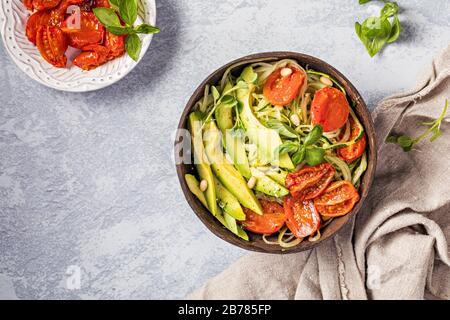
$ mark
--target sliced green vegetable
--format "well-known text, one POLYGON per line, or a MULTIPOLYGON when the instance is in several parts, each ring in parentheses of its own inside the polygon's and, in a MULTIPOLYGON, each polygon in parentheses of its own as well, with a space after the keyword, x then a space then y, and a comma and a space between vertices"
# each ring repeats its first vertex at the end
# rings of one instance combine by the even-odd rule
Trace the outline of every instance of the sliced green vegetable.
POLYGON ((251 167, 251 171, 252 175, 256 178, 255 190, 259 191, 268 195, 276 197, 281 197, 285 196, 289 194, 289 190, 284 187, 268 177, 261 171, 256 168, 251 167))
POLYGON ((191 136, 194 158, 194 162, 196 166, 200 178, 206 180, 208 186, 205 192, 207 204, 209 209, 214 216, 218 215, 217 214, 216 194, 214 185, 213 174, 207 159, 203 143, 201 126, 202 128, 202 114, 199 112, 194 112, 189 115, 189 128, 191 136))
POLYGON ((241 221, 245 219, 245 214, 239 202, 234 195, 230 192, 219 182, 217 178, 214 177, 216 192, 218 200, 219 207, 226 213, 236 219, 241 221))
POLYGON ((263 214, 260 203, 253 193, 248 187, 244 178, 226 158, 220 147, 221 143, 221 134, 213 120, 204 125, 204 129, 207 133, 205 136, 204 142, 206 154, 211 164, 211 167, 219 181, 235 196, 242 205, 258 214, 263 214))
POLYGON ((201 190, 199 186, 199 182, 196 178, 196 177, 190 174, 186 174, 185 176, 185 180, 187 184, 189 189, 200 201, 209 211, 208 206, 204 193, 201 190))

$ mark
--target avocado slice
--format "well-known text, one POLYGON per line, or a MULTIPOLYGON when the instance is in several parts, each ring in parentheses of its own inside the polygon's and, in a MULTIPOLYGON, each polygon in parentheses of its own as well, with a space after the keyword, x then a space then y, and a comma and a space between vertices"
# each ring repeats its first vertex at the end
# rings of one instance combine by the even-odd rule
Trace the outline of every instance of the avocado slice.
POLYGON ((257 118, 253 113, 252 106, 252 93, 255 87, 251 84, 248 84, 248 88, 240 89, 237 90, 237 99, 240 104, 240 117, 246 129, 247 136, 252 143, 256 145, 257 151, 258 165, 264 165, 270 163, 275 166, 279 166, 288 169, 293 169, 295 168, 288 154, 286 153, 278 156, 275 152, 277 147, 283 143, 277 131, 265 127, 257 118))
POLYGON ((215 187, 219 205, 223 211, 235 219, 240 221, 245 220, 246 216, 239 202, 232 193, 227 190, 218 180, 218 179, 214 177, 215 187))
POLYGON ((242 176, 228 160, 227 160, 222 151, 221 144, 220 133, 213 119, 204 125, 205 136, 204 143, 206 154, 211 164, 211 167, 218 179, 228 191, 230 191, 242 205, 258 214, 263 214, 261 206, 258 200, 250 189, 249 189, 245 180, 242 176))
POLYGON ((259 168, 264 174, 279 184, 283 186, 285 186, 285 182, 288 172, 285 171, 279 168, 265 167, 261 167, 263 168, 259 168))
MULTIPOLYGON (((232 131, 233 125, 233 108, 228 105, 223 104, 219 104, 215 111, 215 116, 218 126, 221 131, 224 138, 224 143, 227 153, 233 161, 234 165, 238 170, 245 178, 249 179, 251 175, 249 163, 246 152, 244 142, 241 136, 236 131, 234 135, 232 131)), ((233 87, 229 81, 224 88, 224 92, 229 90, 233 87)))
POLYGON ((209 210, 207 202, 204 194, 200 189, 198 180, 193 175, 189 174, 185 174, 185 180, 187 184, 189 189, 200 201, 205 207, 209 210))
POLYGON ((255 190, 257 190, 268 195, 276 197, 281 197, 285 196, 289 194, 289 190, 284 187, 268 177, 261 171, 257 169, 252 167, 251 170, 252 175, 256 178, 255 190))
POLYGON ((199 111, 193 112, 189 115, 189 128, 191 135, 192 144, 193 148, 194 160, 200 178, 206 180, 208 186, 205 192, 205 195, 208 209, 215 217, 218 213, 217 208, 215 188, 213 178, 213 174, 209 164, 208 163, 204 148, 202 136, 202 114, 199 111))

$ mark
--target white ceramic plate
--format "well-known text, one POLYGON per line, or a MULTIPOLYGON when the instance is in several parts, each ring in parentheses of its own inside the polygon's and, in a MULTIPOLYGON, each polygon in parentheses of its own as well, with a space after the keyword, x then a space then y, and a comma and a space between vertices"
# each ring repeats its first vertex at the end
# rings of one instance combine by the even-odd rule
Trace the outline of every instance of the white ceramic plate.
MULTIPOLYGON (((59 90, 77 92, 83 92, 95 90, 111 85, 122 78, 132 70, 137 64, 126 54, 90 71, 84 71, 74 66, 70 66, 70 61, 68 68, 56 68, 45 61, 41 56, 38 50, 27 38, 25 34, 25 30, 26 22, 30 14, 23 4, 21 0, 0 0, 0 30, 4 45, 6 50, 12 59, 20 69, 33 79, 49 87, 59 90)), ((156 12, 155 0, 140 0, 139 15, 145 22, 155 26, 156 12)), ((141 36, 142 46, 140 60, 147 50, 152 39, 152 35, 141 36)), ((70 58, 70 51, 68 55, 70 58)))

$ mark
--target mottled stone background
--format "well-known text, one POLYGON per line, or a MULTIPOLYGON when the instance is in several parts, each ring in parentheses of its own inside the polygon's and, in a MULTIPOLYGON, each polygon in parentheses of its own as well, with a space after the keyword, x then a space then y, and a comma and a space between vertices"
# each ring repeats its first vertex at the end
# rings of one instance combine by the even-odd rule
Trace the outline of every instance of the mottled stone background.
POLYGON ((194 88, 213 70, 231 60, 246 54, 275 50, 289 50, 307 53, 326 60, 341 71, 357 86, 371 109, 384 97, 411 87, 422 69, 440 49, 446 47, 450 39, 450 1, 397 0, 403 9, 400 17, 403 29, 400 39, 374 58, 370 58, 354 33, 353 25, 374 11, 374 5, 359 6, 357 0, 210 1, 190 0, 160 0, 158 4, 158 25, 163 30, 155 38, 140 65, 124 79, 111 87, 93 93, 79 94, 59 92, 39 85, 18 70, 0 46, 0 271, 0 297, 73 299, 110 298, 181 298, 245 253, 213 236, 193 214, 182 196, 171 159, 173 132, 183 108, 194 88), (81 277, 80 289, 67 279, 71 265, 80 267, 81 277))

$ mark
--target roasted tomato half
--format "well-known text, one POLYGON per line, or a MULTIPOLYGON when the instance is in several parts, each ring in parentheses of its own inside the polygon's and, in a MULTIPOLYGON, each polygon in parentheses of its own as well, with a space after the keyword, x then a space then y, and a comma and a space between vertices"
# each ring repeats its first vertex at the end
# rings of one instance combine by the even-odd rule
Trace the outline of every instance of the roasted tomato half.
POLYGON ((62 68, 66 66, 67 60, 65 53, 68 47, 67 40, 64 34, 61 29, 57 27, 45 26, 40 26, 37 32, 36 41, 37 47, 41 54, 44 59, 48 62, 56 67, 62 68))
POLYGON ((62 25, 61 29, 67 34, 69 45, 75 48, 81 49, 86 46, 96 44, 100 44, 103 40, 105 31, 103 27, 92 12, 88 12, 82 11, 80 14, 80 22, 77 21, 78 13, 74 13, 67 18, 62 25))
POLYGON ((359 201, 360 197, 356 189, 351 182, 347 181, 338 181, 332 183, 324 192, 322 195, 314 199, 314 204, 319 213, 327 217, 335 217, 344 215, 350 212, 353 208, 355 204, 359 201))
POLYGON ((109 8, 110 6, 110 4, 108 0, 95 0, 95 7, 105 7, 109 8))
POLYGON ((330 163, 323 163, 315 166, 306 166, 296 172, 288 174, 286 178, 286 186, 292 195, 293 196, 302 200, 307 200, 312 199, 320 195, 330 183, 335 174, 335 169, 330 163))
POLYGON ((23 2, 25 6, 27 9, 32 11, 33 9, 33 0, 23 0, 23 2))
POLYGON ((82 52, 73 60, 73 64, 78 67, 84 70, 91 70, 108 61, 109 50, 105 46, 99 45, 91 45, 83 48, 83 52, 82 52))
POLYGON ((110 32, 106 32, 105 46, 108 48, 109 52, 109 58, 110 60, 123 55, 125 52, 125 36, 120 36, 114 35, 110 32))
POLYGON ((344 126, 348 118, 350 107, 345 95, 342 91, 332 87, 326 87, 316 91, 311 106, 311 116, 312 124, 315 125, 320 124, 323 128, 324 132, 329 132, 334 131, 344 126))
MULTIPOLYGON (((341 158, 347 162, 351 162, 361 157, 365 150, 366 146, 366 136, 364 133, 361 138, 353 144, 349 146, 340 148, 337 149, 337 155, 341 158)), ((361 133, 361 129, 352 118, 350 118, 351 134, 349 140, 353 140, 357 138, 361 133)))
POLYGON ((268 78, 264 86, 263 91, 264 96, 268 99, 271 104, 283 106, 287 105, 294 100, 298 93, 305 80, 305 76, 304 72, 296 68, 291 66, 286 68, 280 68, 274 71, 268 78), (290 69, 291 71, 289 75, 282 76, 282 69, 290 69))
POLYGON ((261 205, 263 210, 263 215, 256 214, 251 209, 243 208, 246 215, 246 220, 242 222, 242 227, 247 230, 259 234, 264 234, 269 235, 274 233, 280 230, 283 226, 286 220, 285 212, 282 206, 276 202, 264 200, 260 200, 261 205))
POLYGON ((286 217, 286 224, 295 237, 299 238, 303 238, 309 236, 313 234, 319 229, 321 222, 320 216, 315 208, 314 203, 310 200, 301 200, 297 198, 289 197, 284 198, 284 209, 286 217))
POLYGON ((33 0, 33 8, 36 10, 41 11, 39 10, 51 9, 56 7, 60 4, 61 0, 33 0))

